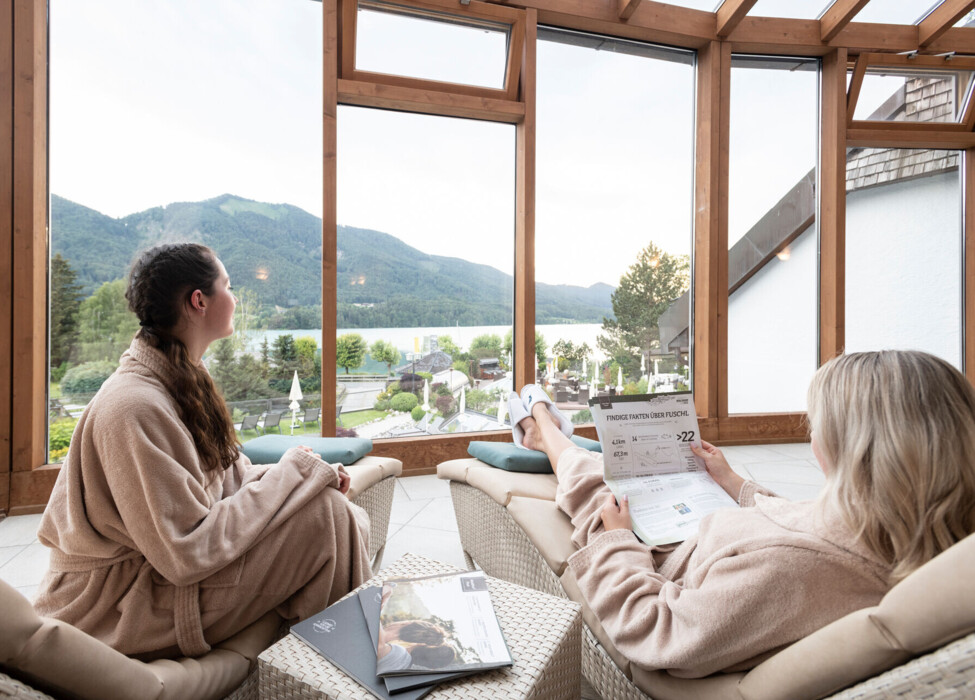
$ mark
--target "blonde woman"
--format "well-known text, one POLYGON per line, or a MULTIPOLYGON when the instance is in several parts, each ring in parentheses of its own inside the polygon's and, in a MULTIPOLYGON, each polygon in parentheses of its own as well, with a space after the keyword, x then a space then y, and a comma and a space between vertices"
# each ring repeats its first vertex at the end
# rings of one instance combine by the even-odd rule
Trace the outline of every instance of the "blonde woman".
POLYGON ((970 458, 975 452, 975 392, 963 375, 945 361, 921 352, 885 351, 845 355, 829 362, 816 373, 807 396, 812 449, 827 479, 819 499, 803 502, 788 502, 734 473, 719 449, 705 442, 695 450, 718 483, 743 507, 718 511, 702 521, 698 534, 669 552, 647 547, 632 534, 627 501, 618 505, 602 480, 602 458, 571 444, 543 402, 533 407, 532 415, 521 422, 526 447, 547 452, 558 479, 557 504, 571 517, 578 551, 568 560, 582 593, 615 645, 633 663, 645 669, 665 669, 682 678, 750 668, 774 651, 855 610, 876 604, 892 585, 975 530, 975 469, 970 458))

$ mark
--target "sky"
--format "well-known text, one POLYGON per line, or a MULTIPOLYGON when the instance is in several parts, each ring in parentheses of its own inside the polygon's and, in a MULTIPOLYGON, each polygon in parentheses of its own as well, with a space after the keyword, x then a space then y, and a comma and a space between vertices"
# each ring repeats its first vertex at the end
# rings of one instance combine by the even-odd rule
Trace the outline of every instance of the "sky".
MULTIPOLYGON (((50 191, 115 218, 176 201, 196 201, 231 193, 254 200, 290 204, 322 216, 321 4, 310 0, 50 0, 50 191)), ((687 64, 545 42, 539 45, 536 235, 536 277, 539 282, 589 285, 600 281, 615 286, 640 249, 651 240, 671 254, 690 254, 693 209, 693 68, 687 64)), ((515 128, 507 125, 342 106, 338 122, 339 224, 383 230, 428 253, 464 258, 512 273, 515 205, 515 128)), ((816 73, 739 69, 732 73, 732 100, 730 238, 732 243, 816 163, 816 73)), ((431 22, 360 11, 360 67, 494 86, 503 78, 504 42, 499 32, 459 27, 435 40, 431 22)), ((873 0, 861 13, 894 10, 923 13, 930 0, 873 0)), ((811 13, 813 0, 760 0, 755 10, 776 3, 811 13)))

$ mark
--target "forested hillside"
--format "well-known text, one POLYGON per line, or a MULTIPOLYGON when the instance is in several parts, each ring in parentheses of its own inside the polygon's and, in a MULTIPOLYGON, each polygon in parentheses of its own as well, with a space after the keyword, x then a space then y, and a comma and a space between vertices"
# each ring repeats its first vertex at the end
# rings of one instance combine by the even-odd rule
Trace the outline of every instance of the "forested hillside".
MULTIPOLYGON (((321 219, 291 205, 261 203, 226 194, 203 202, 174 203, 115 219, 54 194, 51 213, 52 254, 61 253, 75 271, 84 296, 90 295, 101 283, 123 277, 138 249, 160 242, 194 240, 213 247, 224 261, 235 287, 254 291, 261 306, 283 308, 320 306, 321 300, 321 219)), ((340 226, 338 232, 338 327, 351 328, 506 324, 512 322, 512 277, 491 267, 455 258, 426 254, 387 234, 376 231, 340 226)), ((537 285, 537 323, 598 322, 612 313, 610 298, 613 288, 605 284, 588 287, 537 285)), ((294 318, 313 316, 313 313, 293 314, 294 318)))

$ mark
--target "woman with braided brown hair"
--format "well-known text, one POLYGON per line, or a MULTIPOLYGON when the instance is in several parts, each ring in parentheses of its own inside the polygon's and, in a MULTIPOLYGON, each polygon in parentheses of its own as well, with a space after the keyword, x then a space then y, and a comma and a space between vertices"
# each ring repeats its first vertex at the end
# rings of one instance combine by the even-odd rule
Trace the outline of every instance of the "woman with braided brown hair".
POLYGON ((42 614, 67 621, 124 653, 144 658, 202 654, 274 609, 286 620, 310 617, 370 576, 367 549, 368 519, 364 511, 346 499, 350 479, 341 466, 326 463, 306 447, 289 449, 276 465, 253 465, 240 452, 230 414, 200 359, 212 341, 231 335, 236 302, 225 267, 208 247, 196 244, 166 244, 145 251, 132 267, 126 297, 141 326, 114 375, 107 380, 83 413, 39 529, 39 541, 52 548, 49 570, 39 588, 35 607, 42 614))

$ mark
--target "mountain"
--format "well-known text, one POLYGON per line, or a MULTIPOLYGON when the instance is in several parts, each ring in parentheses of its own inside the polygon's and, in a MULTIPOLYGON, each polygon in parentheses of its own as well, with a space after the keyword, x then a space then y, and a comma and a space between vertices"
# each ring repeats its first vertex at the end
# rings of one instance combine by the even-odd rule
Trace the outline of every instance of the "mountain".
MULTIPOLYGON (((52 255, 60 252, 72 265, 85 294, 91 294, 99 284, 124 276, 138 250, 160 242, 197 240, 215 249, 221 257, 235 286, 254 290, 264 305, 281 307, 310 306, 321 304, 321 219, 291 205, 256 202, 229 194, 200 202, 178 202, 116 219, 52 194, 51 223, 52 255)), ((494 268, 453 257, 426 254, 383 232, 338 226, 338 326, 350 328, 509 324, 512 317, 513 277, 494 268)), ((540 324, 566 322, 597 322, 611 314, 611 286, 599 284, 588 287, 537 284, 536 322, 540 324)))

